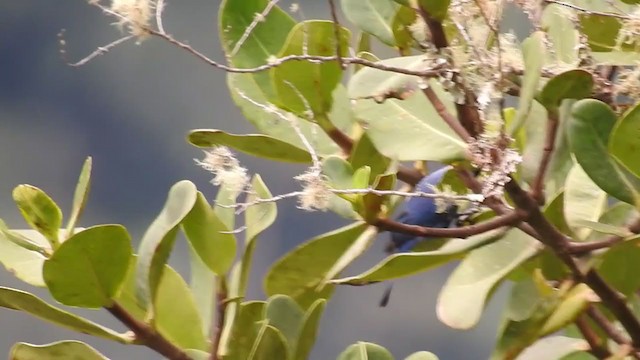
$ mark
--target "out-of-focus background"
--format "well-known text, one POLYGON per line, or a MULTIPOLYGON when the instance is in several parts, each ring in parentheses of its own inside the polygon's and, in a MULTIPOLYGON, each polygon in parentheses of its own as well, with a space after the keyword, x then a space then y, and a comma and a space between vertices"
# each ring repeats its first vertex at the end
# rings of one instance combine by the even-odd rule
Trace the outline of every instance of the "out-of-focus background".
MULTIPOLYGON (((44 188, 68 213, 76 179, 84 158, 89 155, 94 159, 93 181, 89 202, 80 226, 104 223, 122 223, 129 229, 136 243, 162 206, 169 188, 176 181, 189 178, 212 199, 216 193, 207 173, 195 166, 193 158, 203 155, 185 141, 186 132, 195 128, 217 128, 232 132, 252 132, 251 128, 229 97, 223 72, 206 66, 188 54, 158 39, 150 39, 139 45, 128 43, 78 69, 70 67, 61 60, 57 35, 64 28, 68 59, 75 61, 122 35, 109 19, 84 1, 5 0, 0 5, 0 216, 12 227, 25 227, 10 197, 13 187, 24 182, 44 188)), ((430 350, 445 360, 486 359, 493 345, 499 314, 504 305, 504 291, 499 291, 488 306, 488 310, 478 327, 469 331, 454 331, 441 324, 435 316, 436 295, 453 266, 397 282, 390 305, 383 309, 377 306, 385 285, 339 288, 327 307, 312 360, 334 359, 348 345, 359 340, 375 342, 386 347, 399 359, 419 350, 430 350)), ((333 214, 301 212, 293 200, 278 203, 279 216, 276 223, 260 238, 248 297, 262 300, 261 278, 274 260, 304 240, 338 227, 346 222, 333 214)), ((48 325, 25 314, 0 308, 0 354, 6 354, 14 342, 22 341, 40 344, 66 339, 86 340, 111 359, 157 359, 161 357, 146 348, 120 345, 88 337, 48 325)), ((220 1, 167 1, 164 23, 167 31, 216 59, 222 60, 217 31, 217 11, 220 1)), ((253 173, 260 173, 274 194, 289 192, 296 186, 292 177, 302 171, 303 167, 276 163, 240 156, 242 163, 253 173)), ((383 234, 372 249, 346 272, 355 275, 383 258, 383 246, 388 237, 383 234)), ((298 1, 306 18, 330 18, 326 1, 298 1)), ((0 285, 26 289, 52 301, 43 289, 35 289, 18 281, 2 268, 0 272, 0 285)), ((170 263, 184 274, 188 275, 188 262, 185 245, 179 243, 170 263)), ((104 311, 79 311, 82 315, 120 330, 125 330, 104 311)), ((281 6, 287 8, 291 1, 283 0, 281 6)))

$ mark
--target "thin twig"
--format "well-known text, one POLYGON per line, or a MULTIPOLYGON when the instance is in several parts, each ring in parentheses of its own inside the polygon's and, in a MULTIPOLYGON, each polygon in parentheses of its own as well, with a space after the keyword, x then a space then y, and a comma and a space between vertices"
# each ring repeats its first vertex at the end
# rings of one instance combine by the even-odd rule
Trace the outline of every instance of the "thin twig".
POLYGON ((621 14, 609 12, 604 12, 591 10, 583 8, 573 4, 562 1, 554 0, 545 0, 543 1, 549 4, 555 4, 575 10, 581 12, 585 13, 589 15, 601 16, 617 18, 624 20, 630 20, 633 18, 625 14, 621 14))
MULTIPOLYGON (((578 255, 586 253, 592 251, 611 247, 612 246, 623 241, 626 238, 616 235, 610 235, 601 240, 597 241, 585 242, 572 242, 569 247, 570 253, 578 255)), ((640 216, 630 222, 626 227, 630 232, 636 234, 640 233, 640 216)))
POLYGON ((225 279, 221 277, 216 277, 216 313, 214 321, 214 327, 211 332, 211 351, 209 359, 212 360, 221 360, 219 353, 219 349, 221 338, 221 336, 224 326, 228 292, 225 279))
POLYGON ((524 217, 524 213, 520 211, 512 211, 504 215, 501 215, 481 223, 466 226, 458 228, 433 228, 414 225, 409 225, 384 218, 380 218, 371 224, 377 227, 381 230, 418 236, 423 237, 436 237, 459 238, 465 238, 492 230, 506 226, 512 226, 521 221, 524 217))
POLYGON ((607 359, 611 354, 606 344, 600 337, 591 327, 586 316, 582 315, 576 319, 575 323, 582 335, 589 345, 591 350, 590 351, 593 355, 599 359, 607 359))
POLYGON ((116 302, 112 305, 104 308, 121 322, 135 334, 137 340, 142 344, 171 360, 192 360, 187 354, 164 337, 149 325, 136 319, 123 307, 116 302))
POLYGON ((251 23, 247 27, 241 36, 232 49, 229 54, 229 58, 235 56, 251 33, 257 26, 259 24, 264 21, 270 12, 279 1, 280 0, 270 0, 267 4, 264 10, 260 13, 256 13, 251 23))
POLYGON ((623 335, 609 320, 602 312, 598 310, 595 306, 592 305, 587 308, 586 312, 589 317, 595 323, 606 333, 609 338, 619 344, 630 344, 630 340, 623 335))
POLYGON ((532 187, 532 196, 537 200, 539 204, 544 204, 544 182, 547 170, 549 166, 555 147, 558 125, 559 124, 557 112, 553 110, 549 112, 545 140, 545 144, 540 162, 532 187))
MULTIPOLYGON (((104 46, 99 47, 94 51, 79 61, 74 63, 70 63, 65 58, 65 62, 70 66, 75 67, 83 66, 95 58, 105 54, 117 46, 136 37, 133 35, 129 35, 124 37, 123 37, 112 42, 104 46)), ((60 44, 62 47, 65 43, 63 39, 60 40, 60 44)), ((66 52, 61 50, 61 53, 65 54, 66 52)))
POLYGON ((163 24, 162 13, 165 7, 165 1, 163 0, 157 0, 156 4, 155 5, 155 11, 156 25, 160 33, 166 33, 163 24))
POLYGON ((466 141, 470 141, 471 137, 467 131, 460 123, 447 109, 439 98, 435 92, 432 87, 427 84, 422 90, 424 94, 433 106, 436 111, 440 116, 447 124, 462 140, 466 141))

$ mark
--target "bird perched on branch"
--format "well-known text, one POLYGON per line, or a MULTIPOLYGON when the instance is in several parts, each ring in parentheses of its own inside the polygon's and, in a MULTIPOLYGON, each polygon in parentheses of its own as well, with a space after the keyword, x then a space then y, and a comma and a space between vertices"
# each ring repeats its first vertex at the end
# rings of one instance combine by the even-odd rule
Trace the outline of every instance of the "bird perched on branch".
MULTIPOLYGON (((416 197, 412 197, 404 203, 403 210, 395 220, 405 224, 436 228, 447 228, 457 226, 460 218, 457 206, 453 204, 447 207, 445 211, 438 212, 438 207, 434 198, 416 197)), ((409 234, 392 232, 390 245, 386 249, 388 253, 396 253, 409 252, 421 241, 426 239, 409 234)), ((452 167, 446 166, 433 172, 421 179, 415 188, 415 192, 431 193, 435 193, 435 187, 440 184, 444 176, 452 167)), ((388 303, 392 287, 392 283, 387 288, 383 297, 380 302, 380 306, 384 308, 388 303)))

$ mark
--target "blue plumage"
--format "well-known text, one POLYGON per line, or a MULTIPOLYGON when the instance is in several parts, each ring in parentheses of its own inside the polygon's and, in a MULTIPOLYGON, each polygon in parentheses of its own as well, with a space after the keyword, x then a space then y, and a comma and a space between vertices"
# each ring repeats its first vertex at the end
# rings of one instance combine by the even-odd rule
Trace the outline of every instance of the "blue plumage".
MULTIPOLYGON (((439 213, 438 214, 434 198, 414 197, 408 199, 404 205, 403 210, 395 220, 405 224, 439 228, 445 228, 456 226, 458 218, 457 209, 453 206, 445 212, 439 213)), ((392 232, 389 252, 401 253, 410 251, 423 239, 414 235, 392 232)), ((439 184, 450 167, 446 166, 424 177, 416 186, 415 190, 420 192, 429 193, 434 193, 434 187, 439 184)), ((386 306, 391 290, 391 284, 387 290, 379 306, 386 306)))

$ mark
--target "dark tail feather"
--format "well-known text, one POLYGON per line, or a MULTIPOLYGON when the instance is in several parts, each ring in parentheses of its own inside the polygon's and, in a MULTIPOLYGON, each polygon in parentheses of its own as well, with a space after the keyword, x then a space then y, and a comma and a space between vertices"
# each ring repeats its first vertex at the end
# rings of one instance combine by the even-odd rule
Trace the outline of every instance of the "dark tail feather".
POLYGON ((390 299, 391 292, 393 287, 393 283, 389 284, 385 291, 383 296, 379 303, 379 306, 382 307, 386 307, 390 299))

